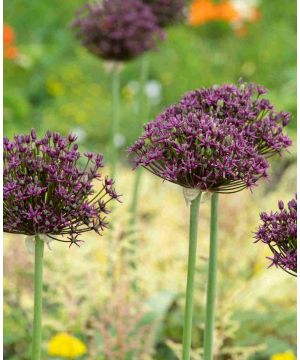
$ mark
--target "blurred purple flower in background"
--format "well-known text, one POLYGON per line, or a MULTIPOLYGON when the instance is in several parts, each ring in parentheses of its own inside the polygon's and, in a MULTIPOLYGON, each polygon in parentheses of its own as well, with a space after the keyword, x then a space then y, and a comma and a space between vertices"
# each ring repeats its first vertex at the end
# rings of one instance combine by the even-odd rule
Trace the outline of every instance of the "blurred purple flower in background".
POLYGON ((184 17, 184 12, 185 0, 143 0, 144 3, 148 4, 151 8, 155 16, 157 17, 159 25, 162 27, 166 27, 174 24, 181 21, 184 17))
POLYGON ((269 214, 265 212, 261 213, 260 217, 263 223, 258 229, 255 234, 256 242, 261 241, 269 246, 273 253, 273 257, 268 258, 271 262, 271 266, 279 267, 292 275, 296 276, 297 272, 297 196, 289 202, 287 208, 285 208, 283 201, 279 200, 278 205, 279 211, 273 212, 269 214))
POLYGON ((76 137, 71 134, 67 137, 48 131, 43 138, 37 139, 35 131, 33 129, 30 135, 16 135, 13 142, 4 137, 4 172, 3 176, 4 188, 4 232, 28 235, 47 235, 50 239, 77 244, 81 235, 86 232, 93 230, 100 235, 107 226, 106 216, 109 212, 108 203, 112 200, 119 200, 119 195, 114 191, 113 180, 107 178, 103 179, 98 170, 103 167, 103 158, 102 154, 85 153, 86 164, 83 170, 77 165, 83 158, 77 150, 76 137), (100 187, 96 190, 94 181, 99 180, 100 187), (68 240, 57 239, 57 236, 66 236, 68 240))
POLYGON ((102 2, 87 4, 79 10, 76 19, 72 22, 72 27, 77 37, 86 48, 94 54, 107 60, 118 61, 127 61, 136 57, 151 49, 156 49, 158 41, 164 38, 163 30, 159 26, 155 17, 150 7, 139 0, 105 0, 102 2))

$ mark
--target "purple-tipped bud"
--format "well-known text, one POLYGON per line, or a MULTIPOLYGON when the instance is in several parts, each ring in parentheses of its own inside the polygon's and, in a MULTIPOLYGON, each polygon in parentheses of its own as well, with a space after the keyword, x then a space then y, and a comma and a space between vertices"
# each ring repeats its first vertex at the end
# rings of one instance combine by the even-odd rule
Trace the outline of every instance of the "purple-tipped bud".
POLYGON ((284 208, 284 202, 281 200, 278 201, 278 206, 279 210, 283 210, 284 208))
POLYGON ((283 127, 287 126, 291 119, 291 114, 286 112, 283 112, 281 113, 282 117, 282 123, 283 127))
POLYGON ((47 130, 45 137, 49 139, 51 138, 52 134, 50 130, 47 130))
POLYGON ((114 183, 115 182, 111 179, 107 177, 105 177, 105 185, 108 186, 112 186, 114 183))
POLYGON ((36 134, 35 129, 31 129, 31 137, 33 141, 35 141, 37 137, 36 134))
POLYGON ((77 140, 77 135, 73 134, 70 133, 68 137, 69 142, 71 143, 77 140))
POLYGON ((53 141, 55 145, 58 141, 59 141, 60 137, 59 133, 55 132, 53 134, 53 141))
POLYGON ((103 167, 103 155, 101 154, 97 154, 95 161, 96 166, 100 168, 101 167, 103 167))
POLYGON ((88 157, 86 158, 90 161, 94 159, 95 155, 95 154, 91 152, 87 152, 83 154, 85 155, 83 156, 88 157))

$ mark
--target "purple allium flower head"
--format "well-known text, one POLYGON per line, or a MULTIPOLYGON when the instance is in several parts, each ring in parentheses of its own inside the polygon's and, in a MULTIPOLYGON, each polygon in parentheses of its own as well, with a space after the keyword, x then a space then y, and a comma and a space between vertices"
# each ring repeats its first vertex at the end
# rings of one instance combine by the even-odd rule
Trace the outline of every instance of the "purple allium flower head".
POLYGON ((226 122, 214 116, 208 111, 204 113, 196 108, 183 106, 182 101, 178 104, 170 106, 153 121, 146 125, 144 133, 128 151, 134 155, 135 166, 141 165, 163 179, 181 185, 182 187, 222 193, 230 193, 253 187, 259 179, 267 177, 268 162, 249 142, 245 134, 246 129, 239 129, 234 123, 226 122))
POLYGON ((268 93, 264 87, 251 84, 240 83, 236 86, 230 85, 215 86, 211 88, 193 91, 185 95, 181 100, 180 105, 190 111, 196 111, 204 116, 208 113, 212 118, 217 118, 227 124, 232 124, 238 128, 255 148, 263 155, 267 157, 276 153, 280 153, 292 144, 289 137, 283 134, 283 127, 287 125, 292 114, 285 112, 276 112, 273 105, 263 96, 268 93))
POLYGON ((177 23, 183 19, 183 13, 185 4, 184 0, 143 0, 144 3, 148 4, 151 8, 155 16, 157 17, 159 25, 162 27, 166 27, 173 24, 177 23))
POLYGON ((33 128, 30 135, 21 135, 15 136, 13 142, 4 137, 4 172, 3 176, 4 188, 4 232, 28 235, 44 234, 53 239, 77 244, 81 235, 88 231, 93 230, 100 235, 107 226, 106 216, 109 212, 108 205, 111 200, 119 200, 119 196, 115 191, 112 180, 102 178, 99 170, 102 166, 103 155, 87 153, 82 156, 77 150, 79 146, 75 143, 76 137, 70 133, 69 137, 64 137, 57 133, 50 134, 49 130, 43 138, 37 139, 36 134, 33 128), (86 158, 86 165, 82 170, 77 164, 86 158), (100 187, 96 190, 96 180, 100 187))
POLYGON ((268 257, 268 259, 272 261, 270 266, 280 267, 292 275, 296 276, 297 272, 297 196, 288 203, 287 209, 284 207, 284 203, 281 201, 278 202, 279 211, 269 213, 263 212, 260 216, 262 222, 255 234, 256 242, 261 241, 269 246, 273 253, 273 257, 268 257))
POLYGON ((73 21, 72 25, 77 37, 86 48, 94 54, 107 60, 118 61, 127 61, 140 55, 149 50, 156 48, 157 41, 164 38, 164 34, 162 30, 159 26, 156 18, 152 12, 151 8, 139 0, 103 0, 102 2, 86 4, 78 13, 77 18, 73 21))

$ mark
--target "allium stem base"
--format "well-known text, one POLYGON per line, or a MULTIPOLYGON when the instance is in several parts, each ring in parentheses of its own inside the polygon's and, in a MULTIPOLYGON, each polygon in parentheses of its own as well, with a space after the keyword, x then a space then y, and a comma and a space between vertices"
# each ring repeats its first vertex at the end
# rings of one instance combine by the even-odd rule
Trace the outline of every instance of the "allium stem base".
POLYGON ((206 307, 205 329, 204 340, 204 360, 213 360, 213 340, 214 326, 215 310, 216 292, 217 270, 217 259, 218 237, 218 193, 213 193, 211 200, 211 211, 210 234, 209 264, 208 273, 207 298, 206 307))
POLYGON ((35 258, 34 281, 34 309, 33 332, 32 355, 32 360, 40 360, 41 352, 42 323, 42 301, 43 265, 44 243, 37 235, 35 238, 35 258))
POLYGON ((193 308, 194 286, 195 270, 196 260, 197 240, 198 228, 199 216, 199 212, 201 193, 191 202, 190 209, 190 218, 189 241, 188 270, 187 279, 186 295, 185 312, 184 320, 183 337, 183 343, 182 360, 190 360, 190 352, 192 337, 192 330, 193 308))

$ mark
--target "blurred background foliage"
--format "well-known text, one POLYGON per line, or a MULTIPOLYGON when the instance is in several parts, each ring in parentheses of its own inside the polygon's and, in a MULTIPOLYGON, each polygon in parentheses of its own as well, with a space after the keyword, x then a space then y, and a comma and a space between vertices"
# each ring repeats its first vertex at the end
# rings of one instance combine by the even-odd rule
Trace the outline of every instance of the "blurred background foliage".
MULTIPOLYGON (((260 19, 248 25, 245 33, 234 31, 229 24, 217 21, 194 27, 185 24, 167 29, 167 40, 161 44, 158 51, 147 54, 150 59, 150 77, 145 89, 139 89, 138 83, 142 58, 124 65, 121 76, 122 116, 119 138, 121 164, 117 181, 118 191, 123 194, 123 203, 114 214, 114 229, 99 239, 89 234, 84 247, 67 249, 59 244, 53 244, 53 251, 46 251, 44 298, 44 359, 80 358, 88 360, 176 360, 180 355, 187 248, 187 211, 179 187, 162 182, 149 174, 144 173, 138 229, 138 269, 134 271, 128 267, 127 249, 130 237, 127 229, 128 213, 133 177, 126 155, 126 149, 141 131, 140 123, 151 119, 166 106, 178 100, 183 93, 195 88, 236 81, 240 78, 265 85, 270 91, 269 97, 279 110, 291 111, 294 116, 287 130, 292 139, 296 139, 296 1, 266 0, 259 5, 260 19), (140 91, 145 91, 150 105, 149 119, 137 119, 137 101, 140 91), (86 353, 72 354, 68 349, 75 346, 71 337, 52 338, 65 331, 83 342, 75 349, 87 349, 86 353), (138 282, 138 291, 133 291, 130 284, 134 276, 138 282)), ((4 132, 6 136, 26 132, 34 126, 41 135, 47 130, 78 133, 81 150, 86 149, 103 152, 109 162, 108 152, 111 110, 110 66, 90 54, 78 44, 70 32, 69 25, 76 10, 84 1, 32 0, 25 3, 19 0, 9 0, 4 3, 4 19, 15 31, 14 49, 10 48, 4 63, 4 132)), ((273 159, 270 180, 252 193, 247 192, 221 197, 218 301, 216 329, 216 359, 294 360, 296 341, 296 280, 276 269, 266 270, 268 251, 260 244, 253 245, 253 232, 258 224, 258 213, 276 208, 278 198, 288 201, 296 190, 296 156, 294 147, 281 160, 273 159)), ((5 360, 26 360, 30 358, 32 303, 32 257, 25 251, 23 238, 5 235, 4 320, 4 338, 5 360)), ((195 330, 193 336, 194 360, 201 356, 208 248, 209 204, 206 200, 201 209, 195 318, 195 330)))
MULTIPOLYGON (((15 28, 17 45, 20 54, 16 61, 5 60, 4 130, 9 137, 17 131, 25 131, 34 125, 42 134, 46 129, 53 129, 65 132, 72 130, 78 132, 83 144, 94 150, 106 152, 109 139, 111 108, 110 76, 109 67, 105 62, 88 53, 74 38, 69 28, 75 12, 84 2, 79 0, 69 1, 47 0, 43 1, 33 0, 25 6, 21 0, 12 0, 5 2, 4 20, 15 28), (95 127, 101 128, 101 132, 94 132, 95 127)), ((178 100, 183 93, 198 87, 237 81, 241 77, 247 81, 253 81, 264 85, 270 89, 270 97, 278 109, 284 109, 295 114, 296 74, 296 1, 289 1, 283 6, 280 0, 262 1, 260 7, 261 19, 249 25, 246 34, 242 35, 235 34, 230 26, 224 22, 211 22, 195 28, 185 24, 167 29, 167 40, 161 44, 158 51, 147 54, 150 59, 150 86, 154 84, 154 93, 151 99, 151 118, 166 106, 178 100)), ((137 84, 141 63, 141 58, 124 65, 121 78, 122 96, 122 105, 121 134, 125 138, 120 152, 124 155, 124 149, 132 143, 141 130, 136 118, 135 103, 138 93, 137 84)), ((295 119, 289 126, 291 133, 297 128, 295 119)))

